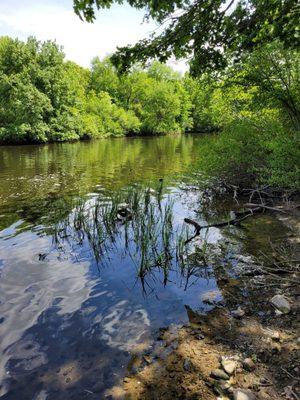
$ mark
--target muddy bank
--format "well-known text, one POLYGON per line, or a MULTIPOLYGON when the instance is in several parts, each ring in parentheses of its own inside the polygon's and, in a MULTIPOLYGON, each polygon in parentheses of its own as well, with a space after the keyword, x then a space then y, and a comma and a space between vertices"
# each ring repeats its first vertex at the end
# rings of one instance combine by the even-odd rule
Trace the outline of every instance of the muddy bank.
MULTIPOLYGON (((280 222, 289 229, 281 234, 275 230, 273 238, 257 235, 256 240, 261 241, 259 255, 252 251, 253 256, 235 255, 239 261, 229 273, 224 267, 218 271, 218 286, 222 294, 221 300, 218 292, 208 292, 203 300, 211 309, 206 313, 186 307, 189 324, 180 326, 172 325, 161 329, 152 347, 145 352, 134 356, 122 385, 108 393, 108 398, 119 398, 149 400, 154 399, 189 399, 288 400, 300 399, 300 366, 299 269, 299 238, 300 226, 298 212, 278 216, 280 222)), ((262 217, 268 226, 267 216, 260 216, 246 228, 249 237, 262 217)), ((247 248, 251 250, 251 242, 247 248)))

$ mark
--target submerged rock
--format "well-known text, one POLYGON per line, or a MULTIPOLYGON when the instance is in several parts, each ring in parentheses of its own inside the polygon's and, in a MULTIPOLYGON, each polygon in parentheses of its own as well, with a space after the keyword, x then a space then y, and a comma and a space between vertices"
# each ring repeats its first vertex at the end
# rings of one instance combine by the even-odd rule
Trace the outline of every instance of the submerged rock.
POLYGON ((255 395, 251 392, 247 390, 239 389, 238 389, 233 392, 233 399, 236 400, 254 400, 256 399, 255 395))
POLYGON ((280 313, 285 314, 289 313, 291 309, 291 306, 287 299, 282 295, 276 295, 272 297, 270 301, 271 303, 280 313))

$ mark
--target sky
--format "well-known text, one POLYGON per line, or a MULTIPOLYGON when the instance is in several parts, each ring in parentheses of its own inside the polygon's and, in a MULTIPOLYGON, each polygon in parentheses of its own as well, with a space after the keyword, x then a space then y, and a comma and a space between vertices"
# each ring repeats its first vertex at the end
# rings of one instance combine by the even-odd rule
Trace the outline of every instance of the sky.
MULTIPOLYGON (((75 62, 85 67, 89 66, 92 58, 96 56, 102 58, 114 52, 118 46, 133 44, 137 41, 146 37, 156 28, 155 22, 143 23, 143 12, 133 9, 127 5, 114 6, 109 10, 102 10, 97 13, 96 21, 91 24, 80 20, 73 10, 73 0, 0 0, 0 35, 6 35, 24 40, 29 36, 33 36, 42 41, 50 39, 55 41, 63 47, 67 59, 75 62)), ((185 62, 174 62, 169 63, 173 68, 182 72, 186 70, 185 62)))

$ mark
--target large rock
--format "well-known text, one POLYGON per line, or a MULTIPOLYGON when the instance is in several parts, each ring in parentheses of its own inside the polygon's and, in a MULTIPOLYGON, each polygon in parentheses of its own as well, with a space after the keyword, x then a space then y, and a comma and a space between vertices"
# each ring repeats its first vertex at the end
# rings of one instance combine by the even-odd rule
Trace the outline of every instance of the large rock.
POLYGON ((254 400, 256 399, 255 395, 251 392, 247 390, 239 389, 238 389, 234 391, 233 395, 233 399, 236 400, 254 400))
POLYGON ((236 361, 230 359, 222 358, 221 363, 222 366, 224 370, 228 375, 232 375, 236 369, 238 365, 236 361))
POLYGON ((272 297, 270 301, 271 303, 280 313, 285 314, 289 313, 291 309, 291 306, 287 299, 282 295, 276 295, 272 297))

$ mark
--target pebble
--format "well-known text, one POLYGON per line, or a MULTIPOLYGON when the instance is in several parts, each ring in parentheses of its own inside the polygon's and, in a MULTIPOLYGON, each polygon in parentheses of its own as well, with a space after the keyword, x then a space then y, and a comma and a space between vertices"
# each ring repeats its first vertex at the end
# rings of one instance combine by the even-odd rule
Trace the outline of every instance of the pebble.
POLYGON ((272 305, 276 308, 276 310, 283 314, 286 314, 290 312, 291 308, 291 306, 287 299, 282 295, 276 295, 272 297, 270 301, 272 305))
POLYGON ((241 318, 245 315, 245 311, 240 307, 236 308, 238 309, 232 311, 231 313, 233 317, 237 318, 241 318))
POLYGON ((144 355, 143 358, 144 360, 148 365, 152 363, 153 362, 153 358, 152 357, 148 355, 144 355))
POLYGON ((191 369, 191 361, 189 359, 185 359, 183 365, 184 370, 186 371, 190 371, 191 369))
POLYGON ((256 398, 253 393, 247 390, 239 389, 238 389, 234 391, 233 395, 233 399, 236 400, 255 400, 256 398))
POLYGON ((221 363, 222 366, 224 370, 228 375, 232 375, 236 369, 237 367, 237 362, 233 360, 229 359, 222 358, 221 363))
POLYGON ((275 331, 271 333, 271 339, 276 340, 274 341, 279 341, 280 339, 280 333, 277 331, 275 331))
POLYGON ((195 337, 197 338, 195 339, 202 340, 204 339, 204 335, 202 334, 197 334, 195 337))
POLYGON ((227 382, 223 382, 225 383, 221 383, 220 386, 223 391, 226 392, 230 391, 231 387, 231 385, 227 382))
POLYGON ((243 366, 246 370, 251 371, 253 371, 255 368, 255 364, 251 358, 245 358, 243 361, 243 366))
POLYGON ((282 349, 281 350, 281 346, 280 344, 276 342, 277 343, 272 343, 271 348, 272 352, 275 353, 280 353, 282 349))
POLYGON ((211 376, 217 379, 227 380, 229 379, 229 375, 222 370, 220 369, 216 369, 211 372, 211 376))

